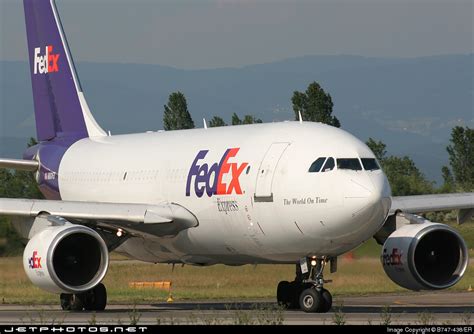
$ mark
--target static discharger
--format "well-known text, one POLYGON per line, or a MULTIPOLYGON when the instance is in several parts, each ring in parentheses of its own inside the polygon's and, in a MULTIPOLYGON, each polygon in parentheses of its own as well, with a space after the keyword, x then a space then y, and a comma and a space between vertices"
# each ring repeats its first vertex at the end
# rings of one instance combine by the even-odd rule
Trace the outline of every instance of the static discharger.
POLYGON ((172 282, 170 281, 156 281, 154 282, 129 282, 129 287, 132 288, 140 289, 145 288, 152 288, 164 290, 168 290, 168 295, 167 302, 170 303, 174 301, 171 291, 172 286, 172 282))

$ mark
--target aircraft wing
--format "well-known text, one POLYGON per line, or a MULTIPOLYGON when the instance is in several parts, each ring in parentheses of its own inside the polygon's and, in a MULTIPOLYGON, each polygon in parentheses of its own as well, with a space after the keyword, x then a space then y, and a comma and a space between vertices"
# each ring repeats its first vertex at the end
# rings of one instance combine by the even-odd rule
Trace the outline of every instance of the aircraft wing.
POLYGON ((389 235, 401 226, 408 224, 425 222, 428 221, 416 215, 420 213, 453 210, 458 210, 457 220, 459 225, 470 219, 474 214, 474 193, 453 193, 449 194, 418 195, 410 196, 406 196, 392 197, 392 202, 389 214, 383 226, 374 236, 378 244, 383 245, 389 235))
POLYGON ((77 224, 94 225, 116 229, 121 228, 132 234, 148 234, 159 237, 175 235, 185 229, 198 226, 198 221, 195 215, 179 204, 165 202, 155 205, 141 204, 108 203, 69 201, 37 200, 29 199, 10 199, 0 198, 0 216, 9 216, 26 222, 30 221, 30 227, 38 216, 60 217, 77 224))
POLYGON ((400 211, 408 213, 420 213, 437 211, 458 210, 458 223, 462 223, 469 219, 474 213, 474 193, 453 193, 449 194, 442 194, 426 195, 408 196, 392 197, 392 203, 390 213, 390 215, 400 211))

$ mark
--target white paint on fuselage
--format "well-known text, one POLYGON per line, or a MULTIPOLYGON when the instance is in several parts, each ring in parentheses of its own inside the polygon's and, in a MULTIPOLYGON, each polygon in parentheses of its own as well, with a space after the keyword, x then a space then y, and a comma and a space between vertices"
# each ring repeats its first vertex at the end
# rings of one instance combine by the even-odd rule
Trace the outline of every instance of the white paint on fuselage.
MULTIPOLYGON (((154 204, 165 201, 178 203, 195 214, 200 226, 183 231, 174 238, 132 238, 119 247, 121 251, 141 260, 153 262, 225 263, 229 264, 287 262, 293 262, 305 255, 339 255, 356 247, 373 235, 383 223, 390 206, 390 189, 386 178, 381 170, 371 171, 334 170, 323 173, 308 173, 311 163, 319 157, 350 158, 373 158, 373 154, 364 143, 343 130, 317 123, 284 122, 264 124, 125 135, 83 139, 69 148, 61 163, 59 173, 59 186, 63 200, 154 204), (186 182, 192 164, 199 150, 209 150, 208 155, 197 164, 219 163, 226 149, 239 148, 237 155, 229 159, 229 163, 248 163, 250 169, 245 168, 239 178, 242 194, 217 195, 197 197, 194 191, 195 176, 191 181, 191 195, 186 197, 186 182), (272 177, 273 201, 255 201, 254 196, 260 166, 265 155, 273 143, 289 143, 280 158, 272 177), (238 209, 219 211, 218 201, 236 201, 238 209)), ((228 185, 231 181, 231 172, 221 180, 228 185)))

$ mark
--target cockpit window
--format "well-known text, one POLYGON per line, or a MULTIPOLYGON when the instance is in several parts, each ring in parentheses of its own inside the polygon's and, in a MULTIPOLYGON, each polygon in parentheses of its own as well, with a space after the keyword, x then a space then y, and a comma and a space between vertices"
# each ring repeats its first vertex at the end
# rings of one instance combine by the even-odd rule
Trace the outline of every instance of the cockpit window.
POLYGON ((375 158, 361 158, 361 160, 365 170, 371 171, 375 170, 379 170, 380 168, 375 158))
POLYGON ((334 159, 331 157, 327 159, 325 164, 321 172, 326 172, 330 171, 334 169, 335 165, 334 159))
POLYGON ((311 164, 310 168, 309 168, 308 172, 313 173, 319 172, 320 171, 323 164, 326 159, 325 157, 321 157, 319 158, 311 164))
POLYGON ((357 171, 362 170, 362 167, 359 161, 359 159, 355 158, 343 158, 341 159, 337 159, 337 165, 338 169, 355 170, 357 171))

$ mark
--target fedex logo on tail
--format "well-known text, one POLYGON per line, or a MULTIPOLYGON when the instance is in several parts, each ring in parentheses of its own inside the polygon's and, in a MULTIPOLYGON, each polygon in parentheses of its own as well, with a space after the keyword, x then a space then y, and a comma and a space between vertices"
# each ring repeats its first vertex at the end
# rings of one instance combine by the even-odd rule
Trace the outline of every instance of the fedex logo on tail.
POLYGON ((235 162, 230 162, 229 160, 235 157, 239 151, 239 148, 232 148, 226 150, 219 163, 215 163, 210 166, 206 163, 200 164, 199 161, 205 158, 209 150, 202 150, 198 152, 192 164, 188 174, 186 188, 186 196, 190 196, 192 179, 194 178, 194 191, 197 196, 201 198, 205 192, 210 197, 214 195, 219 195, 242 194, 242 190, 240 185, 239 178, 243 171, 248 165, 246 162, 239 164, 235 162), (226 174, 231 176, 230 181, 224 182, 226 174))
POLYGON ((45 47, 44 53, 45 54, 41 55, 41 49, 42 48, 38 47, 34 49, 34 74, 43 74, 57 72, 59 71, 58 65, 58 61, 60 54, 53 54, 53 47, 54 46, 50 45, 45 47))

